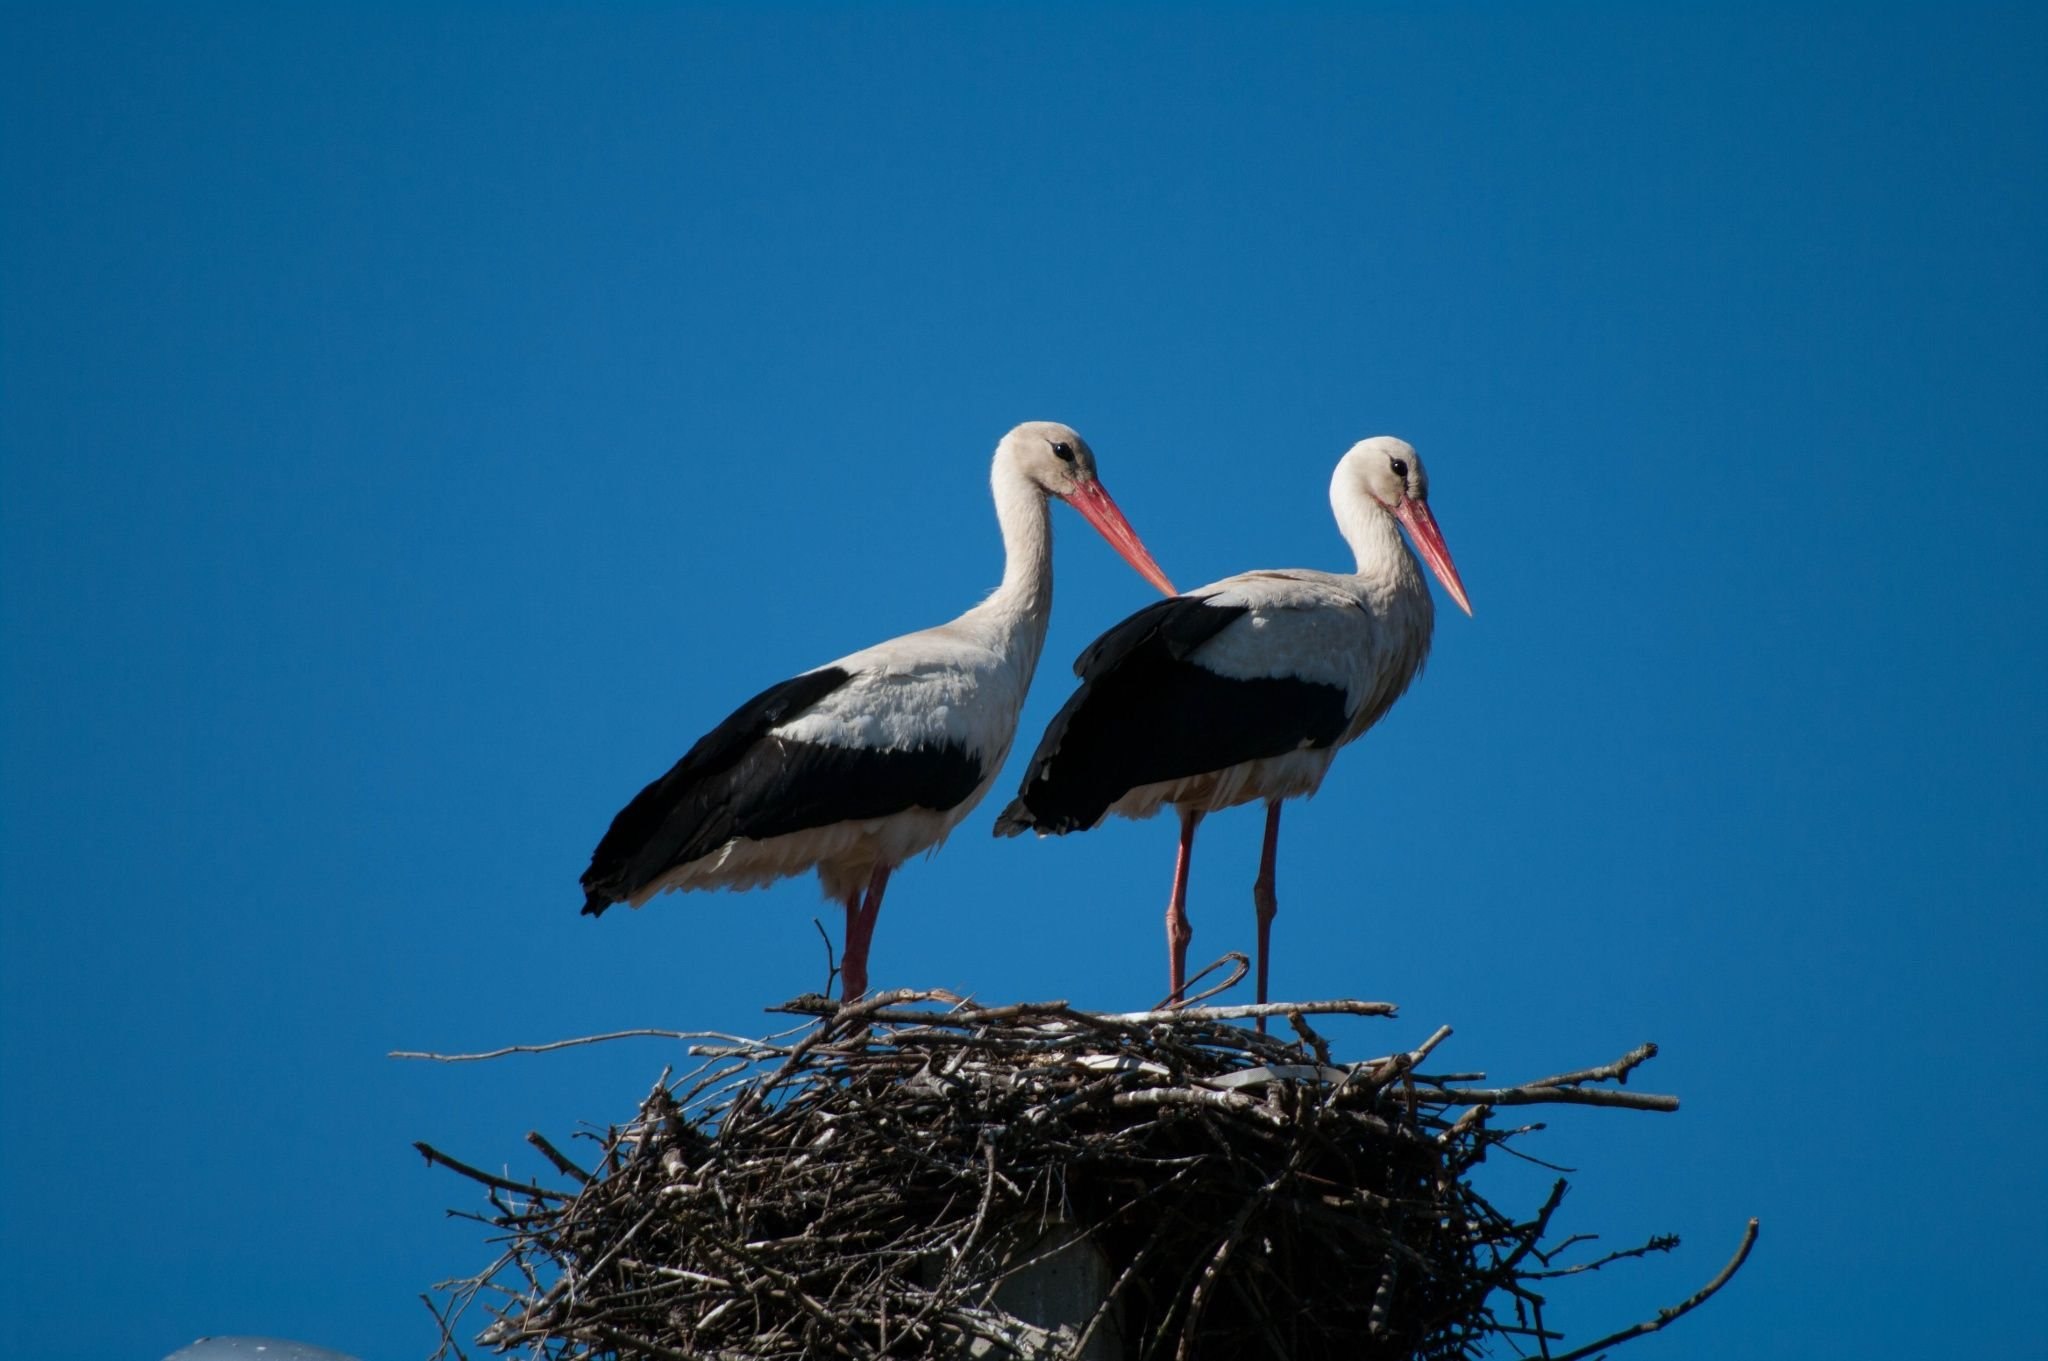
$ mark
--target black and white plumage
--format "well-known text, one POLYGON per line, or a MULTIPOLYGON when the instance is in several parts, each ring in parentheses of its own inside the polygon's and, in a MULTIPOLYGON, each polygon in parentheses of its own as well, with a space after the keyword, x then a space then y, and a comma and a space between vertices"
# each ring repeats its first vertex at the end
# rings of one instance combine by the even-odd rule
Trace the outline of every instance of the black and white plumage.
POLYGON ((996 834, 1058 834, 1095 827, 1108 813, 1141 819, 1172 803, 1181 815, 1180 847, 1167 917, 1171 995, 1178 998, 1185 985, 1187 871, 1195 827, 1206 813, 1257 799, 1267 801, 1266 839, 1254 895, 1258 921, 1257 1000, 1267 1000, 1267 941, 1277 905, 1274 876, 1281 803, 1317 791, 1337 751, 1369 729, 1403 693, 1424 664, 1433 629, 1433 604, 1419 564, 1400 534, 1405 525, 1444 588, 1469 615, 1470 604, 1427 504, 1428 482, 1419 456, 1401 440, 1379 437, 1355 444, 1337 465, 1329 491, 1335 517, 1357 560, 1351 575, 1307 570, 1252 571, 1143 608, 1099 637, 1074 664, 1081 685, 1047 727, 1016 797, 997 819, 996 834))
POLYGON ((774 685, 735 710, 616 815, 582 878, 586 914, 597 915, 616 902, 639 906, 663 891, 714 888, 748 889, 815 868, 825 893, 847 908, 842 991, 849 1001, 865 992, 868 948, 888 876, 909 857, 935 848, 986 793, 1008 753, 1048 626, 1052 590, 1049 497, 1072 504, 1140 573, 1169 596, 1174 589, 1100 483, 1092 450, 1076 432, 1054 422, 1030 422, 1012 429, 997 446, 990 477, 1006 554, 1003 582, 985 600, 948 624, 891 639, 774 685))

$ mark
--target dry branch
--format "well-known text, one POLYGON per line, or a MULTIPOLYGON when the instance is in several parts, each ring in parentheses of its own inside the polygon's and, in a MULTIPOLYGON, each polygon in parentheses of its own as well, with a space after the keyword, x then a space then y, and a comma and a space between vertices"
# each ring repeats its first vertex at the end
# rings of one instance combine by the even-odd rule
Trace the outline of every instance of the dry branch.
POLYGON ((1657 1318, 1641 1322, 1602 1339, 1555 1358, 1554 1361, 1577 1361, 1619 1344, 1660 1330, 1684 1314, 1699 1306, 1725 1286, 1745 1262, 1756 1240, 1760 1222, 1753 1218, 1748 1221, 1743 1237, 1731 1259, 1707 1285, 1680 1304, 1660 1310, 1657 1318))

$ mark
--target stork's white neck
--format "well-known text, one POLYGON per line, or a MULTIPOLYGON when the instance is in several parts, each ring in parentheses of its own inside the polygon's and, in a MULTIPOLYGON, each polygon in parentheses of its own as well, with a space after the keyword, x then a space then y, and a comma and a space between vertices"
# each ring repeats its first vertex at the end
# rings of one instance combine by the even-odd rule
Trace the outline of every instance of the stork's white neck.
POLYGON ((989 631, 989 643, 1017 661, 1023 683, 1028 685, 1045 641, 1052 600, 1052 528, 1047 494, 999 452, 992 469, 991 484, 1005 552, 1004 577, 994 592, 960 621, 989 631))
POLYGON ((994 597, 1015 600, 1014 608, 1043 617, 1049 614, 1052 584, 1051 518, 1047 494, 1006 459, 999 459, 992 469, 991 484, 1005 552, 1004 578, 994 597))
POLYGON ((1365 603, 1378 614, 1402 607, 1420 629, 1425 645, 1433 620, 1433 604, 1420 564, 1405 539, 1395 515, 1354 480, 1344 477, 1341 464, 1338 477, 1332 481, 1331 504, 1340 531, 1353 551, 1356 564, 1355 577, 1365 603))

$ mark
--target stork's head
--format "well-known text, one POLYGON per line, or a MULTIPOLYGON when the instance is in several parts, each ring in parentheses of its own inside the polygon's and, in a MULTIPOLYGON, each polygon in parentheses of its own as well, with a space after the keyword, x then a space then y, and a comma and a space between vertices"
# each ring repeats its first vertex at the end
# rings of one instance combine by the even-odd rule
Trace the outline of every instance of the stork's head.
POLYGON ((1020 424, 1004 436, 995 453, 999 477, 1006 464, 1044 494, 1072 505, 1142 576, 1167 595, 1177 594, 1174 587, 1144 546, 1099 479, 1095 457, 1088 443, 1072 428, 1056 422, 1033 421, 1020 424))
POLYGON ((1468 616, 1473 612, 1442 534, 1428 505, 1428 477, 1420 456, 1410 444, 1391 436, 1377 436, 1357 442, 1339 462, 1331 484, 1331 503, 1342 520, 1344 503, 1362 494, 1400 522, 1445 590, 1468 616))
POLYGON ((1096 458, 1086 440, 1070 427, 1056 422, 1034 421, 1015 426, 1003 439, 997 450, 998 462, 1007 460, 1018 472, 1048 495, 1067 500, 1083 482, 1097 480, 1096 458))

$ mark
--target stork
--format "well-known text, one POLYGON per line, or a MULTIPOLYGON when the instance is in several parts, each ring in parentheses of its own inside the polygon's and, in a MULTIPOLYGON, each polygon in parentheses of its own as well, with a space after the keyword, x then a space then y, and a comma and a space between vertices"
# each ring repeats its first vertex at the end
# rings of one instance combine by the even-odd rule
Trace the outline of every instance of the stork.
POLYGON ((1046 729, 1019 790, 995 824, 996 835, 1059 834, 1093 828, 1109 813, 1141 819, 1172 803, 1179 814, 1180 838, 1167 915, 1171 1000, 1185 989, 1187 880, 1195 831, 1204 814, 1261 798, 1267 805, 1262 861, 1253 891, 1257 925, 1257 1000, 1267 1001, 1269 935, 1277 907, 1275 865, 1282 803, 1317 791, 1338 749, 1359 737, 1385 714, 1421 670, 1431 639, 1434 611, 1429 589, 1398 527, 1404 526, 1443 587, 1469 616, 1470 603, 1427 502, 1428 480, 1421 459, 1407 442, 1384 436, 1358 442, 1339 461, 1330 484, 1331 509, 1357 560, 1351 575, 1296 569, 1251 571, 1145 607, 1105 632, 1074 663, 1081 684, 1046 729))
POLYGON ((1101 483, 1090 446, 1061 423, 1028 422, 1005 434, 994 454, 991 483, 1006 556, 1002 582, 986 599, 951 622, 879 643, 771 686, 736 709, 615 816, 581 879, 588 916, 623 901, 637 908, 666 890, 747 889, 815 869, 825 894, 846 908, 841 995, 850 1002, 866 992, 868 949, 890 873, 912 856, 936 848, 988 791, 1008 752, 1047 630, 1052 592, 1050 497, 1072 505, 1144 578, 1169 596, 1175 590, 1101 483))

